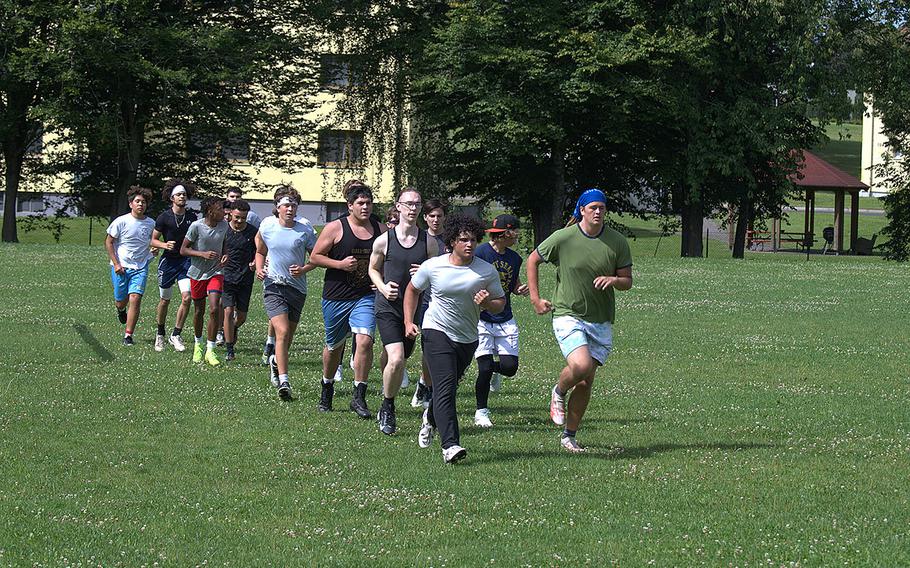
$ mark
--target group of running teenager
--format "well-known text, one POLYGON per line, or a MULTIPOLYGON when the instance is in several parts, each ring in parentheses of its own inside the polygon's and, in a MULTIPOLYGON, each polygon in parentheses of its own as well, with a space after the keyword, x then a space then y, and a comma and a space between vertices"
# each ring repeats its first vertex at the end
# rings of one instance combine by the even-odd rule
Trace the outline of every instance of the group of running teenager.
POLYGON ((424 410, 417 445, 430 448, 438 432, 444 462, 453 464, 468 455, 461 445, 455 402, 458 384, 473 360, 477 361, 475 426, 493 427, 488 394, 499 390, 502 376, 513 377, 518 371, 518 328, 511 309, 512 296, 528 296, 537 315, 553 313, 553 329, 566 364, 551 392, 550 417, 563 429, 559 444, 570 453, 584 452, 575 436, 589 402, 595 373, 611 353, 616 290, 628 290, 632 284, 632 260, 627 240, 605 224, 606 196, 595 188, 581 193, 568 226, 552 233, 528 256, 526 285, 520 281, 521 256, 512 249, 518 237, 519 219, 507 214, 496 217, 489 228, 465 213, 448 215, 444 201, 423 199, 415 188, 403 188, 384 223, 373 214, 373 190, 361 180, 350 180, 343 188, 349 214, 328 223, 318 235, 309 221, 296 215, 301 198, 294 188, 282 185, 275 191, 273 215, 259 221, 237 189, 230 190, 227 200, 207 196, 201 203, 201 219, 186 208, 196 186, 176 178, 163 186, 161 197, 172 205, 153 221, 144 215, 153 194, 147 189, 133 186, 128 193, 130 212, 112 221, 106 241, 118 318, 125 325, 123 345, 131 346, 153 251, 162 251, 158 267, 159 297, 155 351, 163 351, 168 343, 180 353, 186 349, 180 334, 192 305, 194 334, 193 361, 221 365, 216 349, 223 330, 226 360, 234 359, 238 331, 247 318, 255 276, 263 282, 263 302, 270 326, 263 353, 271 383, 282 400, 293 398, 288 372, 290 347, 307 297, 307 273, 318 267, 325 269, 322 303, 325 337, 318 411, 331 412, 348 337, 355 382, 349 408, 364 420, 374 417, 365 400, 376 328, 381 342, 382 403, 376 415, 380 432, 391 436, 398 430, 395 403, 406 375, 405 366, 421 336, 423 371, 410 404, 424 410), (545 262, 556 266, 556 289, 552 301, 540 297, 538 269, 545 262), (174 328, 168 337, 165 322, 175 283, 182 294, 174 328), (421 212, 427 229, 417 226, 421 212))

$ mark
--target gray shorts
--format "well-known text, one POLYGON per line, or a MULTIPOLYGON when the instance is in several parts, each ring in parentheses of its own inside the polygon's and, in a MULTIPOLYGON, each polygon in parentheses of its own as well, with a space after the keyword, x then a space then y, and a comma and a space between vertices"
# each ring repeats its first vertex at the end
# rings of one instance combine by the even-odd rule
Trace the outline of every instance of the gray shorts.
POLYGON ((291 286, 277 284, 271 283, 264 288, 263 297, 264 306, 269 319, 282 314, 287 314, 289 320, 296 323, 300 321, 301 312, 307 296, 291 286))

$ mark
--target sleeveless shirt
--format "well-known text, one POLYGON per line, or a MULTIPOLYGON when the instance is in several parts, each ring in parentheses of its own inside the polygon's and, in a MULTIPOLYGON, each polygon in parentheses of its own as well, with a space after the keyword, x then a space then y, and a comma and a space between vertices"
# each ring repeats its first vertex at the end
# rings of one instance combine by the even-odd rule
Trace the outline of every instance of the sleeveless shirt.
POLYGON ((388 238, 388 245, 382 270, 384 283, 394 282, 398 283, 399 296, 395 301, 389 302, 378 290, 376 294, 375 309, 376 313, 385 312, 390 312, 403 317, 403 295, 411 278, 410 271, 411 264, 420 264, 427 260, 427 233, 419 227, 416 242, 409 248, 403 247, 397 237, 395 229, 391 229, 387 232, 388 238))
POLYGON ((379 224, 371 218, 370 222, 373 232, 372 236, 367 239, 360 239, 352 232, 347 215, 339 219, 342 226, 342 238, 334 244, 328 255, 332 260, 342 260, 351 255, 357 260, 356 269, 350 272, 338 269, 329 268, 325 270, 323 293, 323 298, 327 300, 355 300, 373 293, 368 273, 369 260, 375 238, 381 234, 379 224))

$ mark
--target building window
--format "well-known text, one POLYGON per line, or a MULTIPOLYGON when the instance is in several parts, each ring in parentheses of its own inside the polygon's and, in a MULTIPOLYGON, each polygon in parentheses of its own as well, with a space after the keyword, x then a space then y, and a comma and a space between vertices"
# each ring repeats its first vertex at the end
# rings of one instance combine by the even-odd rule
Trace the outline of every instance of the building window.
POLYGON ((359 131, 337 130, 324 130, 319 133, 317 150, 319 166, 333 168, 361 168, 363 163, 363 133, 359 131))
POLYGON ((45 213, 46 207, 43 196, 41 193, 19 193, 17 197, 17 212, 22 213, 45 213))
POLYGON ((360 85, 354 68, 355 56, 343 54, 322 54, 320 57, 320 86, 325 89, 330 90, 342 90, 350 87, 360 85))
POLYGON ((249 162, 249 137, 245 135, 235 135, 222 137, 212 134, 192 134, 189 139, 188 148, 191 155, 213 158, 222 158, 228 161, 245 163, 249 162))
POLYGON ((44 129, 42 125, 36 124, 30 132, 31 137, 28 145, 26 149, 26 154, 41 154, 43 151, 44 145, 43 145, 44 129))

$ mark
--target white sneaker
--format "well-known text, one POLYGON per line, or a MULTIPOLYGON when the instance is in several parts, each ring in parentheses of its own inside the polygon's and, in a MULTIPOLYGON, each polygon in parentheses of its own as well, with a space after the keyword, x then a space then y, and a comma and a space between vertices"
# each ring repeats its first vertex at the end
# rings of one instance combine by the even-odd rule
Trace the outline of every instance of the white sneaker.
POLYGON ((467 453, 466 449, 458 445, 454 445, 442 451, 443 461, 448 464, 454 464, 466 457, 467 453))
POLYGON ((560 443, 563 448, 570 453, 583 453, 587 451, 585 447, 580 445, 576 440, 574 436, 561 436, 560 443))
POLYGON ((565 401, 564 397, 557 394, 556 390, 556 386, 554 386, 551 392, 550 411, 550 416, 555 425, 561 426, 565 424, 565 401))
POLYGON ((337 383, 343 381, 343 378, 342 367, 340 364, 336 370, 333 380, 337 383))
POLYGON ((353 370, 355 369, 354 362, 354 356, 352 355, 349 360, 349 366, 351 370, 353 370))
POLYGON ((219 330, 217 333, 216 338, 216 346, 220 346, 224 345, 225 342, 224 335, 223 331, 219 330))
POLYGON ((407 369, 404 369, 403 371, 401 387, 403 389, 408 387, 409 385, 409 379, 407 369))
POLYGON ((498 373, 493 373, 490 384, 490 392, 498 392, 501 390, 502 382, 502 376, 498 373))
POLYGON ((474 425, 484 428, 491 428, 493 424, 490 417, 490 412, 488 408, 484 408, 476 410, 474 417, 474 425))
POLYGON ((418 434, 418 446, 421 448, 428 448, 432 443, 435 434, 435 430, 428 420, 428 410, 424 410, 421 427, 418 434))
POLYGON ((269 356, 268 363, 269 361, 269 370, 270 382, 272 386, 276 388, 280 388, 279 374, 277 364, 276 357, 274 354, 269 356))
POLYGON ((161 335, 157 335, 156 338, 154 348, 156 352, 160 352, 164 351, 166 343, 165 336, 161 335))
POLYGON ((183 352, 187 349, 182 339, 179 335, 172 335, 168 337, 168 342, 173 346, 176 351, 183 352))

